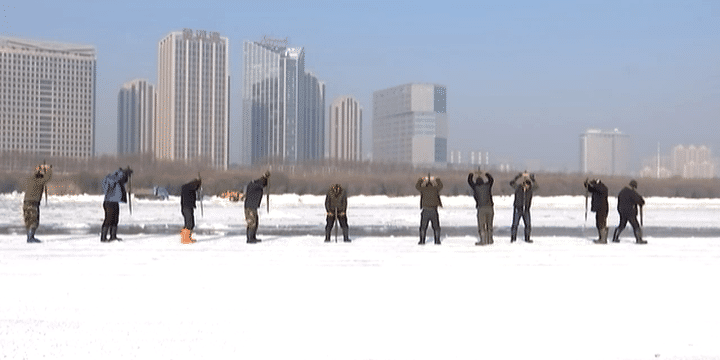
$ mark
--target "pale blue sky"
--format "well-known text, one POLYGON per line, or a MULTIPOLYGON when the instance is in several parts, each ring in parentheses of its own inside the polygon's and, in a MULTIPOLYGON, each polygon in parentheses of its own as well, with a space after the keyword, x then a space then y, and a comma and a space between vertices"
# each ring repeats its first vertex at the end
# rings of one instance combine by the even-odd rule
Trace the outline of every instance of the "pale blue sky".
MULTIPOLYGON (((720 138, 716 131, 720 117, 720 0, 634 1, 502 1, 484 2, 436 1, 134 1, 23 1, 1 4, 0 35, 94 45, 98 52, 97 111, 97 152, 115 153, 117 93, 124 82, 143 77, 156 84, 157 42, 169 32, 188 28, 215 31, 229 38, 231 49, 231 163, 239 159, 241 115, 242 41, 259 40, 265 35, 289 39, 291 45, 305 47, 306 67, 327 83, 327 105, 338 95, 355 95, 364 109, 366 130, 372 125, 372 91, 412 82, 434 82, 448 87, 449 149, 490 151, 492 159, 503 158, 522 166, 578 171, 579 136, 587 128, 619 129, 632 137, 636 159, 654 155, 658 141, 665 152, 673 144, 707 144, 720 156, 720 138)), ((365 151, 371 150, 370 131, 366 131, 365 151)))

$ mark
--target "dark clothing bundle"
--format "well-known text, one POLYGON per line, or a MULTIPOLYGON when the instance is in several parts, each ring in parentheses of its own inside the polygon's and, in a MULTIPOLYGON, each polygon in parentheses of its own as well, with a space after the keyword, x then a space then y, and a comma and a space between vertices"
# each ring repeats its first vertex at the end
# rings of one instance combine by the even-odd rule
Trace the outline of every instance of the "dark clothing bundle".
POLYGON ((494 183, 494 179, 489 173, 485 173, 488 181, 483 181, 481 176, 478 176, 476 181, 473 180, 474 174, 470 173, 468 176, 468 183, 473 191, 473 195, 476 202, 476 209, 485 206, 494 206, 491 190, 494 183))
POLYGON ((129 178, 131 171, 119 169, 113 173, 106 176, 101 183, 105 196, 104 201, 113 202, 127 202, 127 194, 125 189, 125 185, 129 178))
POLYGON ((479 240, 475 245, 488 245, 493 243, 493 220, 494 216, 492 192, 492 187, 494 183, 493 177, 488 173, 484 173, 488 180, 484 182, 482 174, 478 174, 475 180, 473 178, 475 174, 469 173, 467 181, 473 192, 473 196, 476 202, 479 240))
POLYGON ((196 208, 197 192, 201 185, 201 180, 197 179, 185 184, 181 186, 181 207, 187 207, 196 208))
POLYGON ((443 187, 442 181, 438 178, 433 180, 426 178, 419 178, 416 184, 416 189, 421 193, 421 197, 420 201, 422 210, 421 215, 421 220, 419 232, 420 239, 419 244, 425 244, 425 240, 428 223, 431 223, 433 228, 435 245, 441 243, 440 239, 441 231, 437 209, 438 206, 442 206, 441 200, 439 194, 443 187))
POLYGON ((638 212, 638 206, 643 206, 645 203, 644 199, 633 189, 629 187, 624 187, 618 195, 618 203, 617 208, 618 212, 622 215, 632 216, 636 216, 638 212))
POLYGON ((39 203, 42 198, 46 183, 51 180, 52 176, 52 168, 47 168, 47 171, 36 171, 35 174, 26 180, 26 189, 24 199, 24 201, 36 202, 39 203))
POLYGON ((327 214, 325 232, 325 242, 330 242, 330 235, 336 220, 338 221, 343 233, 343 242, 350 242, 349 235, 349 231, 346 211, 347 209, 347 194, 344 188, 338 185, 333 185, 329 190, 326 196, 325 205, 325 209, 327 214))
POLYGON ((269 172, 266 175, 247 184, 245 188, 244 197, 245 216, 247 225, 246 229, 247 243, 257 243, 262 240, 257 239, 256 235, 259 224, 258 210, 262 199, 264 187, 267 185, 267 180, 269 176, 269 172))
POLYGON ((524 211, 529 211, 532 202, 533 190, 536 186, 535 179, 533 175, 526 177, 521 174, 519 174, 510 182, 510 186, 515 189, 514 208, 520 208, 524 211), (522 177, 523 181, 519 182, 517 181, 522 177))
POLYGON ((534 175, 526 176, 522 174, 519 174, 509 183, 515 190, 513 221, 511 228, 511 243, 516 240, 519 221, 522 217, 524 225, 525 242, 531 243, 533 241, 530 239, 531 231, 531 224, 530 209, 532 200, 533 190, 536 186, 534 175))
POLYGON ((629 221, 633 229, 634 235, 638 244, 644 244, 647 242, 642 239, 642 230, 637 218, 638 210, 638 206, 643 206, 645 203, 644 199, 632 188, 628 187, 624 187, 618 195, 618 204, 617 209, 620 217, 620 221, 618 226, 615 230, 613 238, 613 242, 619 242, 619 237, 629 221))
POLYGON ((422 178, 417 181, 416 185, 416 189, 421 193, 421 201, 420 208, 436 208, 442 205, 439 193, 443 188, 443 184, 439 178, 433 181, 429 181, 425 182, 422 178))
POLYGON ((181 212, 183 216, 184 220, 184 228, 186 229, 193 230, 195 225, 194 218, 194 209, 196 206, 197 192, 201 185, 201 180, 197 179, 185 184, 181 186, 181 212))
POLYGON ((608 197, 608 189, 606 185, 599 181, 592 182, 586 182, 585 186, 592 195, 591 204, 591 212, 599 212, 607 214, 609 212, 608 197))
POLYGON ((23 213, 26 230, 33 232, 28 235, 28 241, 33 243, 34 237, 34 232, 39 226, 39 207, 46 184, 52 177, 52 167, 45 167, 45 169, 37 170, 31 177, 26 180, 26 187, 23 204, 23 213))
POLYGON ((127 202, 127 194, 125 189, 125 185, 129 179, 129 177, 132 173, 132 169, 120 169, 106 176, 103 180, 101 184, 105 195, 103 205, 105 216, 101 231, 101 241, 105 242, 122 239, 117 238, 117 231, 119 219, 119 202, 127 202), (106 238, 109 232, 110 238, 106 238))
POLYGON ((607 218, 609 210, 608 199, 608 187, 599 180, 593 180, 584 184, 588 191, 592 194, 591 207, 591 211, 596 213, 596 227, 598 230, 598 234, 599 238, 594 243, 604 244, 607 243, 607 218))
POLYGON ((326 196, 325 203, 325 208, 327 213, 333 213, 334 215, 336 209, 338 214, 345 214, 347 207, 347 194, 345 189, 339 186, 332 186, 329 190, 326 196))
POLYGON ((250 208, 255 209, 259 208, 262 198, 263 194, 263 190, 266 184, 266 180, 262 178, 251 181, 246 186, 245 193, 244 208, 250 208))

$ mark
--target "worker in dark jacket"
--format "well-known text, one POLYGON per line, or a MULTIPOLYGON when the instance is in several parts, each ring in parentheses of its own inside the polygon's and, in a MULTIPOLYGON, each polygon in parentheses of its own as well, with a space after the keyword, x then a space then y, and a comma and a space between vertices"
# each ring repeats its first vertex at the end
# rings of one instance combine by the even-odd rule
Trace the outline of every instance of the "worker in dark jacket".
POLYGON ((192 237, 195 224, 194 217, 194 210, 196 206, 197 193, 202 183, 201 179, 196 179, 181 186, 181 210, 184 220, 184 226, 181 232, 181 244, 190 244, 197 241, 192 237))
POLYGON ((420 177, 416 183, 416 188, 421 194, 420 205, 422 209, 421 216, 421 220, 419 232, 420 239, 419 244, 424 246, 428 223, 431 223, 434 231, 434 243, 439 245, 441 242, 440 238, 441 232, 437 208, 442 205, 439 193, 442 189, 443 185, 440 179, 432 176, 420 177))
POLYGON ((42 242, 34 237, 35 233, 39 225, 39 207, 46 184, 52 177, 52 166, 43 164, 37 166, 32 176, 26 180, 26 187, 23 204, 23 215, 27 233, 27 243, 39 243, 42 242))
POLYGON ((116 240, 121 241, 122 239, 117 237, 117 231, 119 220, 119 202, 127 203, 127 194, 125 189, 125 185, 129 179, 133 172, 129 167, 125 169, 120 168, 113 173, 107 175, 103 180, 101 184, 105 195, 103 205, 105 216, 101 232, 101 242, 108 242, 116 240), (109 232, 110 238, 106 238, 109 232))
POLYGON ((619 226, 614 230, 613 242, 619 242, 619 236, 624 229, 628 221, 632 225, 637 244, 647 244, 647 242, 642 239, 642 230, 637 220, 638 206, 642 207, 645 203, 644 199, 636 192, 637 184, 636 180, 632 180, 629 184, 629 186, 622 189, 618 195, 618 202, 617 209, 619 214, 620 220, 619 226))
POLYGON ((259 223, 258 212, 263 194, 263 189, 267 186, 270 175, 270 172, 266 172, 258 179, 254 180, 247 184, 244 193, 244 209, 247 226, 246 230, 247 242, 251 244, 262 242, 256 236, 259 223))
POLYGON ((517 175, 509 184, 515 189, 513 220, 511 228, 511 243, 516 240, 520 217, 523 219, 524 227, 525 242, 530 243, 534 242, 530 239, 531 231, 531 221, 530 210, 532 199, 533 191, 536 186, 535 176, 526 172, 517 175))
POLYGON ((606 244, 607 242, 608 231, 607 224, 607 218, 609 210, 608 199, 608 187, 599 179, 594 179, 589 181, 586 178, 584 185, 588 191, 592 194, 591 205, 591 211, 596 213, 596 225, 599 236, 598 240, 592 241, 597 244, 606 244))
POLYGON ((493 244, 493 231, 494 205, 492 195, 492 188, 494 180, 490 173, 483 172, 469 173, 467 181, 473 191, 473 195, 476 202, 479 239, 474 245, 486 245, 493 244), (485 181, 483 177, 487 178, 485 181))
POLYGON ((330 242, 330 235, 336 220, 336 218, 342 229, 344 242, 350 242, 349 235, 349 231, 346 212, 347 208, 347 194, 344 188, 339 184, 333 184, 330 188, 326 196, 325 203, 326 215, 325 242, 330 242))

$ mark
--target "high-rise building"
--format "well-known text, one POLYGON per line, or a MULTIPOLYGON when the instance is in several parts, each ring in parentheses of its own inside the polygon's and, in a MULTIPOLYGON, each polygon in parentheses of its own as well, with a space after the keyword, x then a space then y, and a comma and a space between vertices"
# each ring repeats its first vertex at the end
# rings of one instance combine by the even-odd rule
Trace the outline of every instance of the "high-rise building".
POLYGON ((246 164, 255 164, 269 162, 298 162, 308 160, 318 160, 324 158, 325 148, 325 84, 314 75, 305 71, 305 49, 288 47, 287 40, 266 39, 260 42, 244 41, 243 122, 241 150, 242 162, 246 164))
POLYGON ((342 96, 335 99, 329 109, 328 144, 328 155, 330 159, 345 161, 362 161, 362 109, 356 99, 351 96, 342 96))
POLYGON ((9 37, 0 37, 0 151, 12 151, 34 153, 39 155, 87 158, 94 156, 95 148, 96 49, 91 46, 31 40, 9 37))
POLYGON ((156 98, 154 86, 143 79, 137 79, 124 84, 119 93, 118 98, 117 143, 117 150, 118 154, 154 154, 155 128, 155 104, 156 98))
POLYGON ((715 176, 715 162, 711 154, 711 150, 705 145, 698 146, 692 145, 687 146, 677 145, 672 149, 672 161, 673 173, 684 178, 711 178, 715 176))
POLYGON ((630 140, 629 135, 624 134, 617 129, 610 131, 604 131, 596 129, 588 129, 584 134, 580 135, 580 168, 582 173, 589 174, 618 176, 627 175, 629 170, 629 164, 630 140))
POLYGON ((446 109, 446 87, 434 84, 407 84, 383 90, 375 91, 373 95, 373 160, 377 162, 408 163, 417 166, 441 166, 447 164, 447 139, 448 129, 446 109))
POLYGON ((159 42, 158 61, 158 75, 155 144, 155 157, 159 159, 193 161, 201 161, 216 168, 227 169, 229 160, 229 40, 216 32, 184 30, 172 32, 159 42))

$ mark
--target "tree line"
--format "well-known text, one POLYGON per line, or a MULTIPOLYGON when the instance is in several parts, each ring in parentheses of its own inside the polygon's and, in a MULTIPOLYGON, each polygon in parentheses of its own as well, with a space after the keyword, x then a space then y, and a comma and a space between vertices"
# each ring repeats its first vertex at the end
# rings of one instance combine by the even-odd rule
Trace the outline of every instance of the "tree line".
MULTIPOLYGON (((345 163, 328 161, 308 162, 300 164, 271 164, 249 167, 238 167, 223 171, 210 168, 200 161, 194 163, 162 161, 146 155, 118 156, 100 156, 88 159, 46 158, 33 154, 3 153, 0 162, 0 193, 23 192, 25 179, 31 175, 36 165, 46 162, 53 165, 53 179, 48 185, 48 193, 53 194, 102 194, 101 180, 108 174, 121 167, 133 169, 132 185, 135 192, 146 192, 156 186, 167 189, 169 195, 178 195, 182 185, 200 176, 203 181, 203 192, 208 195, 219 195, 227 191, 242 191, 246 183, 259 177, 266 170, 271 170, 270 189, 271 193, 287 193, 324 195, 332 184, 339 183, 347 189, 349 195, 374 195, 403 196, 416 195, 415 183, 418 178, 429 173, 442 179, 444 186, 441 195, 462 195, 471 194, 467 181, 468 173, 477 169, 470 166, 464 168, 421 169, 401 164, 376 164, 368 162, 345 163)), ((688 198, 720 198, 720 179, 685 179, 676 177, 664 179, 636 178, 639 184, 638 191, 644 196, 683 197, 688 198)), ((583 183, 588 175, 576 173, 557 173, 535 172, 538 183, 536 195, 543 196, 574 195, 585 195, 583 183)), ((512 195, 512 190, 509 184, 518 171, 504 172, 488 169, 495 179, 493 195, 512 195)), ((630 177, 597 176, 608 186, 611 195, 615 195, 631 181, 630 177)))

